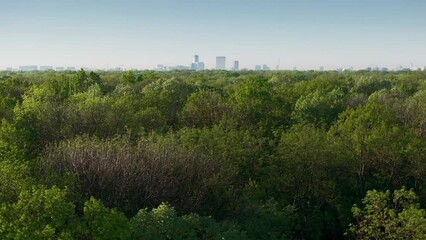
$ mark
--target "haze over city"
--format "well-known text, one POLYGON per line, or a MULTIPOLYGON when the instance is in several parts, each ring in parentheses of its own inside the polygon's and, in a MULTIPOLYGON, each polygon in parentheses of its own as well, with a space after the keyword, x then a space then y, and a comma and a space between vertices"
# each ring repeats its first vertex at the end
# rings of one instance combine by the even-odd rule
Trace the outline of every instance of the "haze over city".
POLYGON ((326 69, 349 68, 361 69, 373 66, 395 68, 399 66, 412 67, 426 67, 426 33, 424 29, 426 25, 426 1, 418 0, 359 0, 355 1, 327 0, 322 1, 306 0, 299 1, 275 0, 256 1, 248 0, 223 1, 190 0, 174 1, 170 0, 140 1, 129 0, 119 1, 46 0, 34 1, 0 1, 0 26, 2 30, 0 41, 0 69, 26 65, 74 67, 84 66, 103 69, 115 67, 145 69, 155 69, 159 63, 165 66, 190 65, 194 54, 199 54, 207 69, 216 68, 216 56, 227 56, 226 69, 232 69, 234 59, 239 61, 240 68, 254 69, 256 65, 266 64, 273 69, 279 64, 280 69, 317 69, 323 65, 326 69))

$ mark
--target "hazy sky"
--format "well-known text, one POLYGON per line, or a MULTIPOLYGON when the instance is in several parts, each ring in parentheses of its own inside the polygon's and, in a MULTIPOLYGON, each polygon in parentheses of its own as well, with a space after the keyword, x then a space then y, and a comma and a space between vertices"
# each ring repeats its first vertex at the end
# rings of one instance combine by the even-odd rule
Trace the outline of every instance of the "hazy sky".
POLYGON ((83 66, 106 68, 115 66, 145 68, 154 68, 157 64, 174 65, 189 65, 196 52, 209 69, 215 66, 215 56, 226 56, 228 69, 236 58, 240 63, 240 67, 253 68, 255 64, 267 64, 274 67, 280 58, 282 68, 316 69, 320 66, 331 67, 352 67, 359 68, 369 66, 426 66, 426 0, 154 0, 0 0, 0 69, 22 65, 83 66))

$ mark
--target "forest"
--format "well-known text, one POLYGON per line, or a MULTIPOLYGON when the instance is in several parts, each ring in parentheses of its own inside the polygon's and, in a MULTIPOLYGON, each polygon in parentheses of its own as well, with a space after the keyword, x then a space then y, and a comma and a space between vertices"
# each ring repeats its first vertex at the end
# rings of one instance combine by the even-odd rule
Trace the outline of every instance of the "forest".
POLYGON ((377 71, 222 71, 218 70, 157 72, 153 71, 97 72, 79 71, 0 72, 0 239, 166 239, 426 239, 426 86, 426 71, 381 72, 377 71))

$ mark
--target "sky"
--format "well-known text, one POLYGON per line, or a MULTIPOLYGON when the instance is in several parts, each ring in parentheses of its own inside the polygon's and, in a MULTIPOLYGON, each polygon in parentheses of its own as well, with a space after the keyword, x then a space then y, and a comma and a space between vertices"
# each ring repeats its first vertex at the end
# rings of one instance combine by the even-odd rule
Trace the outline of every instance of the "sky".
POLYGON ((227 67, 231 69, 233 60, 239 60, 241 68, 253 68, 257 64, 267 64, 273 68, 279 63, 281 69, 317 69, 320 65, 328 69, 353 67, 357 69, 372 66, 386 67, 407 66, 426 66, 426 0, 151 0, 0 0, 0 69, 22 65, 81 66, 100 68, 114 67, 152 69, 158 64, 171 65, 189 65, 193 60, 194 53, 200 55, 200 60, 205 62, 207 68, 215 68, 215 56, 227 56, 227 67))

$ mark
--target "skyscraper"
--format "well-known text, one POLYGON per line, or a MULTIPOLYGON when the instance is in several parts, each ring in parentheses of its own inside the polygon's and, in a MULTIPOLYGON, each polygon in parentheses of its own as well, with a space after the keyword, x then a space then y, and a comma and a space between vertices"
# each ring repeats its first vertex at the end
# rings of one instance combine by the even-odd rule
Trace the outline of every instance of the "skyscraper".
POLYGON ((234 64, 232 70, 236 70, 235 71, 239 70, 239 61, 234 61, 234 64))
POLYGON ((260 65, 255 65, 255 70, 262 70, 262 66, 260 65))
POLYGON ((199 55, 194 55, 194 63, 192 63, 190 69, 193 70, 198 70, 196 71, 204 70, 204 62, 200 62, 199 59, 200 61, 199 55))
POLYGON ((216 69, 223 70, 227 69, 226 68, 226 57, 222 56, 218 56, 217 58, 216 56, 216 69))

